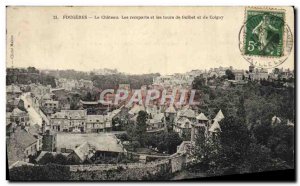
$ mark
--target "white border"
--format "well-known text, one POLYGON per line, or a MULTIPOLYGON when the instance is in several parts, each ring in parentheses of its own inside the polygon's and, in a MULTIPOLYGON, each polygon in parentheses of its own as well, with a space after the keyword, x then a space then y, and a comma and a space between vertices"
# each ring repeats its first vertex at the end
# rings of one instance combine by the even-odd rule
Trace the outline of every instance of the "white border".
MULTIPOLYGON (((85 6, 244 6, 251 5, 286 6, 290 6, 292 5, 298 8, 298 15, 299 13, 299 1, 293 0, 261 0, 243 1, 239 0, 221 1, 212 0, 208 1, 186 0, 154 0, 150 1, 142 0, 144 1, 133 0, 129 1, 119 0, 103 0, 99 2, 95 0, 56 0, 58 1, 50 0, 24 0, 20 1, 16 0, 0 0, 0 57, 1 61, 0 65, 0 79, 1 87, 0 96, 1 108, 0 112, 1 116, 1 129, 2 129, 0 133, 1 137, 1 148, 2 152, 1 155, 0 162, 2 162, 1 171, 1 185, 13 184, 6 181, 6 166, 4 162, 6 157, 5 146, 5 113, 6 115, 5 108, 6 99, 5 96, 5 76, 6 72, 5 61, 6 63, 5 55, 6 51, 5 44, 5 25, 6 21, 5 12, 5 7, 9 5, 41 6, 60 6, 64 5, 85 6)), ((175 183, 154 183, 159 185, 172 184, 177 184, 175 183)), ((51 184, 62 185, 67 183, 46 183, 51 184)), ((257 186, 264 183, 251 183, 257 186)), ((297 65, 297 72, 299 72, 300 65, 297 65)), ((300 112, 298 108, 297 115, 300 116, 300 112)), ((299 134, 299 127, 297 127, 297 134, 299 134)), ((178 184, 191 184, 189 183, 183 183, 179 182, 178 184)), ((219 183, 209 183, 213 185, 217 185, 219 183)), ((299 170, 295 172, 297 172, 297 179, 299 174, 299 170)), ((270 185, 275 183, 269 183, 263 185, 270 185)), ((299 25, 299 19, 297 19, 297 25, 299 25)), ((297 151, 299 146, 299 143, 297 143, 297 151)), ((299 87, 299 80, 296 86, 299 87)), ((124 183, 128 185, 133 183, 128 183, 124 183)), ((136 182, 139 184, 147 184, 145 183, 140 183, 136 182)), ((87 183, 80 183, 83 184, 89 184, 87 183)), ((299 31, 297 29, 297 35, 299 31)), ((295 44, 298 46, 298 42, 295 44)), ((193 184, 199 184, 198 182, 193 184)), ((116 183, 110 183, 113 184, 118 184, 116 183)), ((233 184, 231 183, 225 183, 228 184, 233 184)))

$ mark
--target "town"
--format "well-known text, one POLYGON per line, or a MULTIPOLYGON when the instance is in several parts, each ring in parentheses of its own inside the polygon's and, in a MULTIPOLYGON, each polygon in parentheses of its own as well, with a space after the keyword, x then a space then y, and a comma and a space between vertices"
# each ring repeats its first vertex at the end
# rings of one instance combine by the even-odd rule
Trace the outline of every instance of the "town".
MULTIPOLYGON (((293 167, 294 157, 294 146, 293 142, 295 117, 294 106, 294 70, 279 68, 269 70, 256 68, 250 65, 248 69, 234 69, 234 67, 220 67, 167 75, 153 74, 134 75, 122 73, 115 69, 98 69, 88 72, 83 72, 72 70, 40 70, 33 67, 23 68, 7 68, 6 95, 6 128, 8 165, 11 175, 20 180, 29 179, 26 171, 37 174, 43 167, 51 166, 58 174, 48 179, 93 180, 114 180, 175 179, 180 177, 183 172, 189 176, 212 175, 259 171, 289 168, 293 167), (17 171, 23 167, 23 178, 17 171), (191 96, 198 104, 191 104, 191 96), (138 99, 133 99, 138 89, 138 99), (243 162, 248 162, 247 166, 242 166, 243 162), (225 156, 228 158, 226 162, 222 161, 225 156), (152 96, 151 92, 160 92, 152 96), (254 153, 258 158, 250 157, 254 153)), ((39 174, 36 179, 42 178, 39 174)))

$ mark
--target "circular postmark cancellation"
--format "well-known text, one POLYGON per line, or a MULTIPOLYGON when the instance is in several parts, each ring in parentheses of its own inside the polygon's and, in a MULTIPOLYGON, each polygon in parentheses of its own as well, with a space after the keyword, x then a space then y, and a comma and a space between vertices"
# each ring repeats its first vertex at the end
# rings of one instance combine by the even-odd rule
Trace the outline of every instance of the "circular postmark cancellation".
POLYGON ((286 24, 285 19, 285 12, 279 11, 250 10, 247 10, 245 14, 246 18, 244 23, 240 30, 239 35, 239 48, 243 58, 247 61, 252 65, 258 68, 267 68, 265 69, 273 68, 285 62, 288 58, 292 50, 293 46, 293 35, 290 27, 286 24))

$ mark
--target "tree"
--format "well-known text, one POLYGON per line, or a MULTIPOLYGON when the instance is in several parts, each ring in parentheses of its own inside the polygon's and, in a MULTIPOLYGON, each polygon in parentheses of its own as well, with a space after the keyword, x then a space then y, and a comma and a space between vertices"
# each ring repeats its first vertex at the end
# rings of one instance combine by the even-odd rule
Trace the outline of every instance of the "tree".
POLYGON ((226 75, 229 80, 234 80, 235 78, 235 76, 233 72, 229 69, 228 68, 225 72, 226 75))
POLYGON ((272 135, 269 137, 267 146, 271 149, 272 152, 272 156, 276 158, 280 158, 281 160, 286 161, 292 168, 294 164, 294 127, 291 127, 284 124, 278 124, 272 128, 272 135))
POLYGON ((239 99, 239 103, 237 112, 237 116, 238 116, 241 122, 246 123, 246 113, 244 105, 244 98, 242 95, 239 99))
POLYGON ((47 153, 39 160, 39 164, 46 165, 44 164, 54 163, 54 155, 53 157, 52 153, 47 153))
POLYGON ((67 164, 68 160, 67 157, 62 154, 57 154, 54 158, 54 163, 63 165, 67 164))
POLYGON ((271 150, 265 146, 264 145, 260 145, 255 143, 251 143, 248 153, 248 155, 245 161, 248 167, 248 172, 260 172, 270 170, 272 170, 273 161, 271 155, 271 150))
POLYGON ((165 140, 164 140, 166 144, 167 150, 168 153, 171 154, 175 153, 177 150, 177 146, 178 146, 182 143, 182 139, 180 138, 179 134, 173 131, 169 132, 164 134, 167 136, 165 136, 165 140))
POLYGON ((237 118, 233 116, 228 116, 219 123, 223 131, 220 133, 220 143, 221 147, 219 153, 220 157, 216 163, 218 168, 226 170, 230 173, 237 173, 243 171, 243 165, 247 156, 248 149, 251 142, 250 134, 245 123, 243 123, 237 118))
POLYGON ((219 157, 218 158, 219 152, 219 145, 218 143, 214 143, 212 139, 210 138, 206 138, 204 134, 205 133, 205 129, 200 127, 199 132, 197 136, 196 135, 195 148, 193 153, 198 162, 200 163, 201 167, 210 172, 214 172, 215 170, 215 163, 219 157))
POLYGON ((69 167, 59 165, 47 164, 49 165, 37 166, 30 166, 24 165, 19 167, 15 167, 9 170, 9 174, 10 180, 17 181, 48 181, 46 180, 53 181, 58 180, 62 181, 66 181, 70 179, 70 171, 69 167))
POLYGON ((143 147, 145 143, 145 135, 147 127, 147 112, 143 111, 140 111, 138 114, 137 118, 136 127, 136 133, 138 140, 143 147))
POLYGON ((197 90, 204 88, 202 87, 206 86, 206 82, 205 78, 204 78, 200 76, 196 76, 193 81, 192 84, 193 89, 199 89, 197 90))
POLYGON ((269 123, 265 123, 256 125, 253 127, 253 131, 252 131, 255 138, 257 142, 258 143, 262 145, 266 145, 265 146, 268 144, 268 141, 270 137, 272 134, 272 128, 270 122, 269 123))
POLYGON ((85 101, 93 101, 92 95, 91 92, 87 92, 86 96, 85 97, 85 101))

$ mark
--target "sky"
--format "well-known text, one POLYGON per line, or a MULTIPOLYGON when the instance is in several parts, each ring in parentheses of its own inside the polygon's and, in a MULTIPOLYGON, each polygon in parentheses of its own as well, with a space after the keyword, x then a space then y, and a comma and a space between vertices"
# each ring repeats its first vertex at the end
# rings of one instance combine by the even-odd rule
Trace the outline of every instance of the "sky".
MULTIPOLYGON (((116 69, 121 72, 134 74, 153 73, 169 74, 176 73, 182 73, 196 69, 208 69, 212 67, 225 67, 232 66, 237 69, 247 69, 249 64, 242 56, 238 46, 239 40, 239 32, 243 24, 245 8, 241 7, 214 8, 210 7, 195 8, 189 7, 184 8, 176 7, 157 8, 153 7, 146 8, 138 7, 131 8, 93 7, 66 7, 62 8, 54 7, 38 7, 34 8, 28 7, 8 8, 7 15, 7 67, 24 67, 33 66, 39 69, 71 69, 83 71, 88 71, 105 68, 116 69), (150 16, 201 16, 202 19, 151 19, 146 20, 102 19, 63 19, 63 17, 76 15, 89 17, 114 16, 150 16), (220 19, 203 19, 203 16, 212 17, 218 16, 220 19), (13 47, 9 46, 13 37, 13 47), (59 19, 52 19, 56 15, 59 19)), ((286 62, 278 67, 294 69, 293 50, 286 62)), ((287 23, 293 23, 293 13, 288 8, 286 19, 287 23)), ((293 25, 289 25, 293 30, 293 25)))

